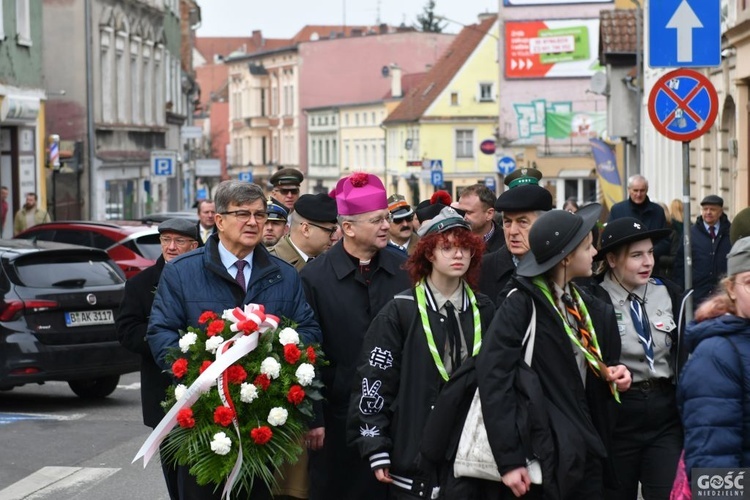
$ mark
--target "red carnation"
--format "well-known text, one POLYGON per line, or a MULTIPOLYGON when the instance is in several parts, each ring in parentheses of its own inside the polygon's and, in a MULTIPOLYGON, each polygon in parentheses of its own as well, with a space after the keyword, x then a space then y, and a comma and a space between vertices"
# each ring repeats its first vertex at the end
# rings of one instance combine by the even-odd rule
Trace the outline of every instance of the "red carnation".
POLYGON ((363 187, 369 183, 369 175, 364 172, 355 172, 350 177, 350 181, 353 187, 363 187))
POLYGON ((312 346, 308 346, 306 350, 306 352, 308 360, 311 364, 314 364, 316 360, 316 354, 314 349, 312 346))
POLYGON ((225 427, 231 424, 235 414, 234 410, 228 407, 224 406, 220 406, 215 409, 214 414, 214 422, 225 427))
POLYGON ((238 322, 237 327, 241 331, 246 335, 252 333, 258 329, 258 325, 253 321, 248 319, 248 320, 238 322))
POLYGON ((260 388, 265 391, 269 388, 271 382, 268 376, 264 374, 259 374, 255 379, 253 383, 260 388))
POLYGON ((200 375, 201 374, 211 366, 212 362, 208 360, 207 360, 203 362, 199 370, 200 375))
POLYGON ((258 445, 264 445, 270 441, 273 435, 272 430, 267 426, 263 426, 252 429, 250 433, 252 440, 258 445))
POLYGON ((287 396, 288 401, 295 405, 300 404, 304 400, 305 396, 305 392, 300 385, 292 385, 289 390, 287 396))
POLYGON ((218 318, 217 314, 212 311, 204 311, 200 316, 198 320, 199 325, 200 324, 204 324, 209 322, 218 318))
POLYGON ((247 379, 247 373, 243 367, 238 365, 233 365, 228 367, 225 373, 225 375, 230 383, 235 384, 240 384, 247 379))
POLYGON ((183 358, 178 358, 172 365, 172 371, 176 378, 180 378, 184 377, 187 372, 188 367, 188 363, 187 359, 183 358))
POLYGON ((195 426, 195 420, 193 417, 193 412, 191 408, 184 408, 179 410, 176 418, 177 422, 181 427, 186 428, 191 428, 195 426))
POLYGON ((212 337, 223 332, 225 324, 224 320, 216 320, 211 323, 207 328, 206 332, 209 337, 212 337))
POLYGON ((299 360, 301 353, 298 347, 294 344, 286 344, 284 347, 284 356, 287 362, 292 365, 296 364, 299 360))

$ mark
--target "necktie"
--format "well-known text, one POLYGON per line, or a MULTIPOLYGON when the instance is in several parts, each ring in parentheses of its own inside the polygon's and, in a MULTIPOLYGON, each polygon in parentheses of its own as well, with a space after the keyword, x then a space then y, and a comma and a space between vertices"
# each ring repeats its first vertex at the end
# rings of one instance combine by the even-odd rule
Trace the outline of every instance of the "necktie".
POLYGON ((639 300, 631 295, 630 300, 630 314, 635 328, 644 350, 649 366, 650 371, 654 372, 654 356, 653 347, 650 329, 647 318, 643 313, 643 310, 639 300))
POLYGON ((450 349, 450 354, 454 372, 461 364, 461 343, 460 330, 456 319, 455 306, 449 301, 447 301, 444 306, 446 311, 446 331, 450 349))
POLYGON ((712 224, 709 228, 709 234, 712 240, 714 240, 716 237, 715 226, 713 225, 712 224))
POLYGON ((244 268, 247 263, 245 260, 240 259, 234 263, 238 270, 235 279, 238 284, 242 287, 243 291, 246 291, 246 285, 244 273, 244 268))
POLYGON ((209 235, 209 230, 204 228, 201 228, 202 234, 202 240, 204 244, 207 240, 209 235))

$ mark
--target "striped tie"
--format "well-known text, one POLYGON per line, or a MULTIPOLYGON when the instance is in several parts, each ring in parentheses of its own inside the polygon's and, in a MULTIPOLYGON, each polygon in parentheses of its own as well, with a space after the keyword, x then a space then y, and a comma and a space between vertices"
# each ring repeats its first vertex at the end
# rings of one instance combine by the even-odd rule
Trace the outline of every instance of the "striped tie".
POLYGON ((639 300, 631 294, 630 299, 630 312, 633 323, 645 353, 649 366, 650 371, 654 372, 654 356, 652 339, 650 329, 647 318, 643 313, 643 310, 639 300))

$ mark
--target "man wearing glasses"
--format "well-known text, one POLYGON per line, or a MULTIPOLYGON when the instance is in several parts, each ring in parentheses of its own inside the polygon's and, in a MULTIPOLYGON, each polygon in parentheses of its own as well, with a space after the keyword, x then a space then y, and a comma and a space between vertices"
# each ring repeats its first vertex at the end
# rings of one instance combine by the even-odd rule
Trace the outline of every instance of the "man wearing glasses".
POLYGON ((280 201, 287 207, 290 212, 294 210, 294 205, 300 196, 300 186, 305 176, 297 169, 287 167, 280 169, 272 175, 269 181, 272 186, 272 196, 280 201))
POLYGON ((306 265, 300 272, 307 298, 314 311, 323 333, 322 347, 330 364, 320 370, 325 387, 325 400, 310 433, 310 500, 385 498, 385 485, 377 481, 367 462, 360 458, 356 449, 347 446, 346 421, 352 390, 362 381, 355 381, 357 356, 370 323, 379 310, 398 293, 410 287, 408 276, 401 266, 407 257, 392 251, 383 251, 389 240, 390 217, 385 189, 380 179, 375 175, 359 172, 339 180, 335 190, 338 218, 343 236, 342 241, 306 265))
MULTIPOLYGON (((176 218, 164 221, 158 226, 162 253, 154 265, 134 276, 126 282, 124 293, 115 324, 118 340, 126 349, 141 355, 141 397, 143 420, 144 424, 152 428, 156 427, 166 414, 160 404, 165 398, 167 389, 171 383, 171 378, 157 366, 146 339, 147 327, 156 289, 165 264, 180 255, 198 247, 198 234, 196 225, 188 220, 176 218)), ((177 470, 166 462, 162 461, 162 468, 170 498, 178 499, 177 470)))
POLYGON ((289 234, 280 239, 276 246, 269 249, 270 253, 284 260, 295 267, 299 271, 311 260, 329 249, 336 240, 335 237, 338 229, 337 220, 337 209, 335 200, 323 192, 315 195, 309 194, 302 195, 295 204, 294 211, 289 217, 289 234))
MULTIPOLYGON (((294 322, 303 341, 307 343, 321 341, 320 329, 305 298, 299 276, 292 266, 269 254, 261 243, 263 226, 268 217, 265 197, 261 188, 255 184, 232 180, 222 182, 217 188, 215 196, 217 233, 210 236, 204 247, 176 258, 165 266, 156 293, 148 328, 148 342, 158 365, 165 371, 171 368, 165 357, 170 350, 178 347, 179 331, 191 326, 199 327, 198 319, 204 311, 213 311, 220 314, 225 310, 251 303, 262 304, 267 312, 294 322)), ((199 486, 186 467, 178 467, 179 498, 220 499, 222 487, 215 489, 213 485, 199 486)), ((256 480, 249 496, 254 499, 270 499, 271 495, 263 481, 256 480)))
POLYGON ((407 255, 411 255, 416 247, 419 238, 416 234, 413 228, 414 211, 406 201, 403 195, 395 194, 388 198, 388 207, 391 218, 390 223, 388 248, 401 252, 407 255))

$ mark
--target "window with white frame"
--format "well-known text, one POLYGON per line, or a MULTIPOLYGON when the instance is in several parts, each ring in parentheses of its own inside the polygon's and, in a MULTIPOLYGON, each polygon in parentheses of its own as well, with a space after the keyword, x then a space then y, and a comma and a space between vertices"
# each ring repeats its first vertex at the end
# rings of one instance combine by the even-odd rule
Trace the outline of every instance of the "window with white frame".
POLYGON ((142 107, 141 103, 143 86, 141 69, 142 65, 141 41, 140 37, 131 37, 130 46, 130 67, 131 89, 131 118, 132 122, 138 124, 142 123, 142 114, 141 116, 142 107))
POLYGON ((483 82, 479 84, 479 102, 490 102, 494 101, 494 84, 490 82, 483 82))
POLYGON ((101 83, 101 120, 106 123, 110 123, 114 121, 114 107, 113 103, 114 91, 113 84, 114 80, 113 75, 114 70, 113 65, 113 31, 111 27, 106 26, 101 28, 100 33, 100 51, 101 83))
POLYGON ((456 130, 455 142, 456 158, 473 158, 473 130, 456 130))
POLYGON ((30 12, 30 0, 16 0, 16 20, 17 42, 19 45, 32 46, 30 12))
POLYGON ((345 169, 349 169, 350 167, 350 148, 349 141, 347 140, 345 141, 344 142, 344 156, 343 161, 345 169))
POLYGON ((155 97, 153 92, 154 80, 153 72, 154 68, 153 63, 153 42, 148 40, 143 43, 142 58, 143 90, 142 103, 143 107, 142 112, 143 122, 148 125, 153 124, 153 101, 155 97))
POLYGON ((164 113, 165 103, 165 96, 164 68, 163 61, 164 47, 162 43, 159 43, 155 46, 153 55, 154 59, 154 90, 155 94, 154 99, 152 115, 152 121, 157 124, 163 124, 166 118, 164 113))

